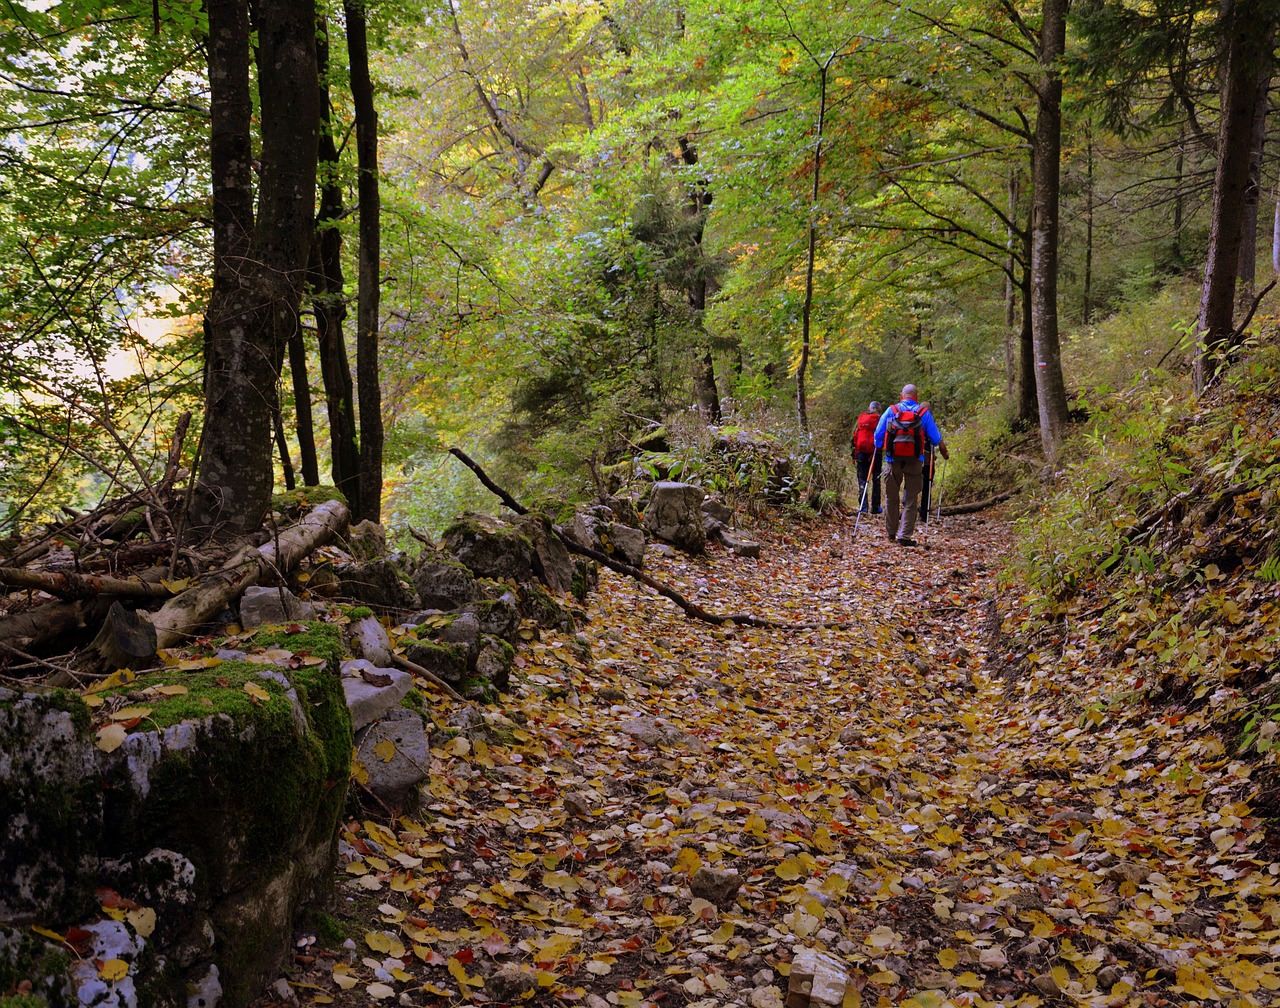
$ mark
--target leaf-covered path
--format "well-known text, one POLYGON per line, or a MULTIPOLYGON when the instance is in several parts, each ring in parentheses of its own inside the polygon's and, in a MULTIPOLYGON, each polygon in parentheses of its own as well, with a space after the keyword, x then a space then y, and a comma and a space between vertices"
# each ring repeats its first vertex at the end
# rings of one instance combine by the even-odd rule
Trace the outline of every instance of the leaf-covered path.
POLYGON ((816 523, 763 532, 763 559, 655 557, 650 570, 708 608, 806 620, 859 618, 857 629, 786 632, 718 628, 689 621, 644 587, 605 571, 580 640, 544 635, 521 653, 522 676, 502 709, 437 708, 431 797, 414 819, 348 824, 338 898, 347 947, 303 938, 293 988, 304 1002, 439 1004, 473 1001, 778 1008, 787 996, 790 962, 803 949, 826 952, 844 973, 844 1005, 1040 1004, 1043 1000, 1095 1005, 1272 1004, 1280 981, 1280 864, 1247 804, 1249 765, 1233 759, 1201 713, 1146 706, 1079 626, 1015 662, 1002 652, 991 612, 1007 532, 998 520, 952 518, 917 551, 887 544, 878 525, 816 523))

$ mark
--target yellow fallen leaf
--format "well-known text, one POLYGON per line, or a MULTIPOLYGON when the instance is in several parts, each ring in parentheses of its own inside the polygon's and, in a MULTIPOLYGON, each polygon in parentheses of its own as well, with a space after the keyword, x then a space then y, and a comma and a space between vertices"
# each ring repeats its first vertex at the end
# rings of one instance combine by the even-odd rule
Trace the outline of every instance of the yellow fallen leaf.
POLYGON ((955 949, 945 948, 938 952, 937 957, 939 964, 943 969, 950 970, 954 968, 959 962, 959 954, 955 949))
POLYGON ((144 907, 127 912, 126 919, 137 935, 144 938, 149 937, 154 931, 157 919, 154 908, 144 907))
POLYGON ((189 687, 178 684, 161 684, 151 688, 152 691, 163 696, 177 696, 189 694, 189 687))
POLYGON ((394 988, 384 983, 371 983, 366 986, 366 993, 375 1000, 385 1000, 394 996, 395 992, 394 988))
POLYGON ((112 721, 126 721, 143 718, 149 716, 154 709, 150 707, 134 706, 128 706, 120 709, 110 716, 112 721))
POLYGON ((98 730, 95 745, 99 750, 109 753, 114 751, 122 745, 129 732, 119 723, 112 723, 98 730))
POLYGON ((116 957, 102 962, 98 971, 101 978, 109 982, 115 982, 123 979, 129 974, 129 963, 116 957))
POLYGON ((384 763, 389 762, 396 756, 397 750, 394 742, 389 739, 384 739, 375 745, 373 750, 375 755, 379 757, 384 763))
POLYGON ((47 938, 51 939, 60 943, 65 941, 65 936, 53 930, 36 925, 31 925, 30 930, 35 933, 47 938))

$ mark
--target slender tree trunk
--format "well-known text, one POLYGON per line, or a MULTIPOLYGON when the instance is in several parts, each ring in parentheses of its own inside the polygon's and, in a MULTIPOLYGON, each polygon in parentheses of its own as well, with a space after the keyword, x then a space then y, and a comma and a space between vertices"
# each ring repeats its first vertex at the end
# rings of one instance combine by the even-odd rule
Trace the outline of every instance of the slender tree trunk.
MULTIPOLYGON (((319 485, 319 476, 305 345, 302 328, 298 327, 290 337, 288 346, 291 381, 294 396, 295 422, 295 433, 298 441, 303 484, 307 486, 319 485)), ((286 472, 286 487, 292 489, 288 485, 293 473, 286 472)), ((283 417, 281 416, 281 430, 283 434, 283 417)))
POLYGON ((1094 154, 1091 131, 1086 124, 1086 205, 1085 209, 1086 231, 1085 257, 1083 283, 1082 321, 1086 326, 1092 321, 1092 286, 1094 239, 1094 154))
POLYGON ((1008 182, 1008 224, 1006 232, 1006 242, 1007 256, 1004 283, 1005 331, 1004 343, 1006 382, 1006 396, 1013 398, 1017 392, 1018 376, 1014 331, 1019 289, 1015 286, 1014 275, 1017 264, 1014 250, 1017 233, 1013 223, 1017 220, 1020 188, 1018 174, 1011 171, 1008 182))
POLYGON ((344 5, 351 72, 351 84, 356 120, 360 243, 358 272, 357 365, 361 467, 359 518, 380 522, 382 501, 384 428, 382 419, 378 353, 380 296, 380 190, 378 156, 378 123, 370 74, 364 4, 347 0, 344 5))
POLYGON ((295 472, 284 427, 282 409, 277 401, 272 411, 273 429, 285 490, 290 491, 295 490, 296 484, 295 472))
POLYGON ((339 176, 339 153, 333 136, 330 92, 327 84, 328 36, 323 23, 317 36, 322 70, 321 105, 322 126, 319 145, 320 169, 320 202, 312 255, 313 302, 317 329, 317 338, 330 438, 331 473, 334 484, 343 494, 354 510, 359 507, 361 470, 353 383, 343 328, 346 315, 345 284, 341 255, 342 235, 337 222, 344 214, 344 198, 339 176))
POLYGON ((1039 403, 1037 390, 1032 318, 1031 273, 1028 267, 1023 270, 1021 289, 1022 318, 1019 339, 1019 373, 1017 422, 1020 427, 1031 428, 1039 422, 1039 403))
POLYGON ((1038 113, 1033 145, 1033 176, 1031 268, 1032 278, 1032 336, 1035 354, 1035 371, 1042 445, 1049 462, 1056 461, 1066 422, 1067 410, 1059 340, 1057 290, 1059 259, 1059 215, 1062 81, 1059 63, 1065 48, 1066 0, 1044 0, 1038 57, 1042 75, 1038 83, 1038 113))
POLYGON ((1180 271, 1183 265, 1182 236, 1184 222, 1184 196, 1183 183, 1185 167, 1185 126, 1180 131, 1175 168, 1175 191, 1172 259, 1180 271))
POLYGON ((1238 277, 1237 306, 1242 312, 1247 310, 1253 298, 1256 275, 1258 232, 1262 166, 1264 155, 1268 98, 1272 76, 1271 67, 1267 66, 1258 76, 1254 119, 1248 184, 1246 189, 1238 277))
MULTIPOLYGON (((689 190, 686 205, 686 212, 695 222, 692 242, 699 268, 688 290, 688 299, 695 318, 695 325, 705 341, 706 335, 704 325, 708 288, 703 244, 706 216, 712 201, 712 195, 707 189, 705 179, 689 190)), ((715 376, 713 356, 709 347, 694 370, 695 393, 699 408, 713 423, 719 423, 722 417, 721 404, 715 376)), ((688 137, 682 137, 679 141, 683 163, 691 167, 698 163, 697 149, 688 137)))
POLYGON ((1225 57, 1220 99, 1221 112, 1217 136, 1217 163, 1214 181, 1208 251, 1199 313, 1200 345, 1192 372, 1196 391, 1204 391, 1233 335, 1236 276, 1239 264, 1256 118, 1258 72, 1270 62, 1271 5, 1264 0, 1223 0, 1222 20, 1225 30, 1225 57))
POLYGON ((817 218, 822 154, 824 135, 828 70, 837 53, 833 51, 826 61, 819 66, 820 93, 807 233, 807 249, 804 296, 802 304, 802 336, 800 360, 797 369, 797 413, 801 430, 807 433, 809 429, 806 388, 807 369, 811 353, 811 319, 814 285, 818 222, 817 218))

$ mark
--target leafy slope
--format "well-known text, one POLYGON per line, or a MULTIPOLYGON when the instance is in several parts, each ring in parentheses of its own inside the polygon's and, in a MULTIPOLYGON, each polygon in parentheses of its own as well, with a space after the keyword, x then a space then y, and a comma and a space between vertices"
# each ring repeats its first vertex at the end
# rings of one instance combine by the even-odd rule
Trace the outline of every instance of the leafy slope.
POLYGON ((524 685, 460 734, 457 712, 439 708, 429 804, 413 821, 349 823, 339 900, 349 947, 323 950, 304 936, 294 990, 314 1002, 440 1004, 479 1000, 628 1004, 781 1006, 794 951, 820 948, 849 964, 845 1005, 1041 1004, 1271 1004, 1280 985, 1280 865, 1248 803, 1250 764, 1231 759, 1203 713, 1145 707, 1082 626, 1054 651, 1007 663, 988 605, 1005 542, 1003 526, 976 519, 951 520, 925 550, 886 549, 879 527, 821 524, 764 532, 764 560, 656 558, 653 572, 710 607, 800 618, 862 619, 857 629, 779 633, 692 624, 637 584, 605 573, 586 631, 593 659, 573 641, 546 635, 522 654, 524 685), (744 881, 735 901, 719 906, 690 892, 700 866, 736 870, 744 881), (484 978, 506 964, 506 986, 484 978))

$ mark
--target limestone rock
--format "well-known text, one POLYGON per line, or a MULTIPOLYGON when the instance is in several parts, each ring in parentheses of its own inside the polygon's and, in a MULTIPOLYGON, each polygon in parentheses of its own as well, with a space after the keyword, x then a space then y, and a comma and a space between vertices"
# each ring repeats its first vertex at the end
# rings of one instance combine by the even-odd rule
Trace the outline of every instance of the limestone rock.
POLYGON ((82 707, 80 720, 75 707, 54 694, 26 694, 0 688, 0 879, 0 920, 48 918, 68 920, 92 908, 92 880, 96 865, 96 839, 103 821, 103 792, 96 778, 95 762, 82 707), (66 815, 67 807, 77 809, 73 816, 66 815))
POLYGON ((691 889, 694 897, 705 899, 719 907, 723 908, 732 904, 736 898, 743 881, 741 875, 736 871, 713 868, 704 865, 699 867, 694 873, 691 879, 691 889))
POLYGON ((668 542, 691 554, 699 554, 705 551, 706 539, 702 521, 701 504, 705 495, 701 488, 690 484, 665 481, 655 484, 644 516, 645 528, 658 538, 668 542))
POLYGON ((240 601, 240 624, 246 629, 251 629, 264 625, 306 621, 315 618, 314 607, 308 602, 304 602, 286 588, 252 586, 246 589, 240 601))
POLYGON ((495 517, 474 512, 469 512, 456 519, 445 531, 442 538, 443 546, 477 577, 525 583, 533 578, 534 543, 522 531, 510 523, 495 517))
POLYGON ((366 605, 381 613, 397 613, 416 608, 419 604, 417 596, 405 572, 389 558, 367 561, 357 561, 334 564, 334 572, 339 578, 338 593, 341 597, 366 605))
POLYGON ((367 616, 349 623, 346 633, 349 648, 354 657, 366 659, 377 667, 388 667, 393 664, 391 640, 385 628, 375 616, 367 616))
POLYGON ((506 966, 497 970, 486 979, 484 990, 492 1001, 500 1003, 518 1003, 537 990, 537 979, 533 974, 513 966, 506 966))
POLYGON ((787 1008, 829 1008, 841 1005, 849 982, 849 977, 845 964, 838 958, 811 948, 804 948, 797 951, 792 958, 786 1002, 787 1008))
POLYGON ((719 541, 732 550, 736 555, 748 558, 756 559, 760 557, 761 551, 760 544, 738 533, 722 528, 716 537, 719 541))
POLYGON ((410 809, 416 807, 416 789, 427 777, 431 759, 429 737, 421 716, 413 711, 397 707, 387 712, 385 716, 359 733, 357 741, 357 759, 368 773, 367 787, 386 807, 410 809))
POLYGON ((353 731, 358 731, 382 717, 389 711, 397 707, 402 699, 413 689, 413 676, 407 672, 398 669, 377 667, 366 659, 350 659, 342 664, 343 678, 342 684, 347 705, 351 713, 353 731))
POLYGON ((387 551, 386 535, 383 527, 367 518, 350 527, 346 539, 346 548, 353 558, 364 561, 371 561, 386 555, 387 551))
POLYGON ((575 562, 568 550, 555 533, 553 526, 545 516, 538 514, 527 514, 513 519, 511 523, 532 543, 532 568, 535 576, 554 593, 567 594, 573 590, 575 571, 575 562))
POLYGON ((417 562, 413 574, 413 580, 421 605, 429 609, 452 610, 482 599, 484 595, 473 574, 465 565, 439 551, 424 551, 417 562))

